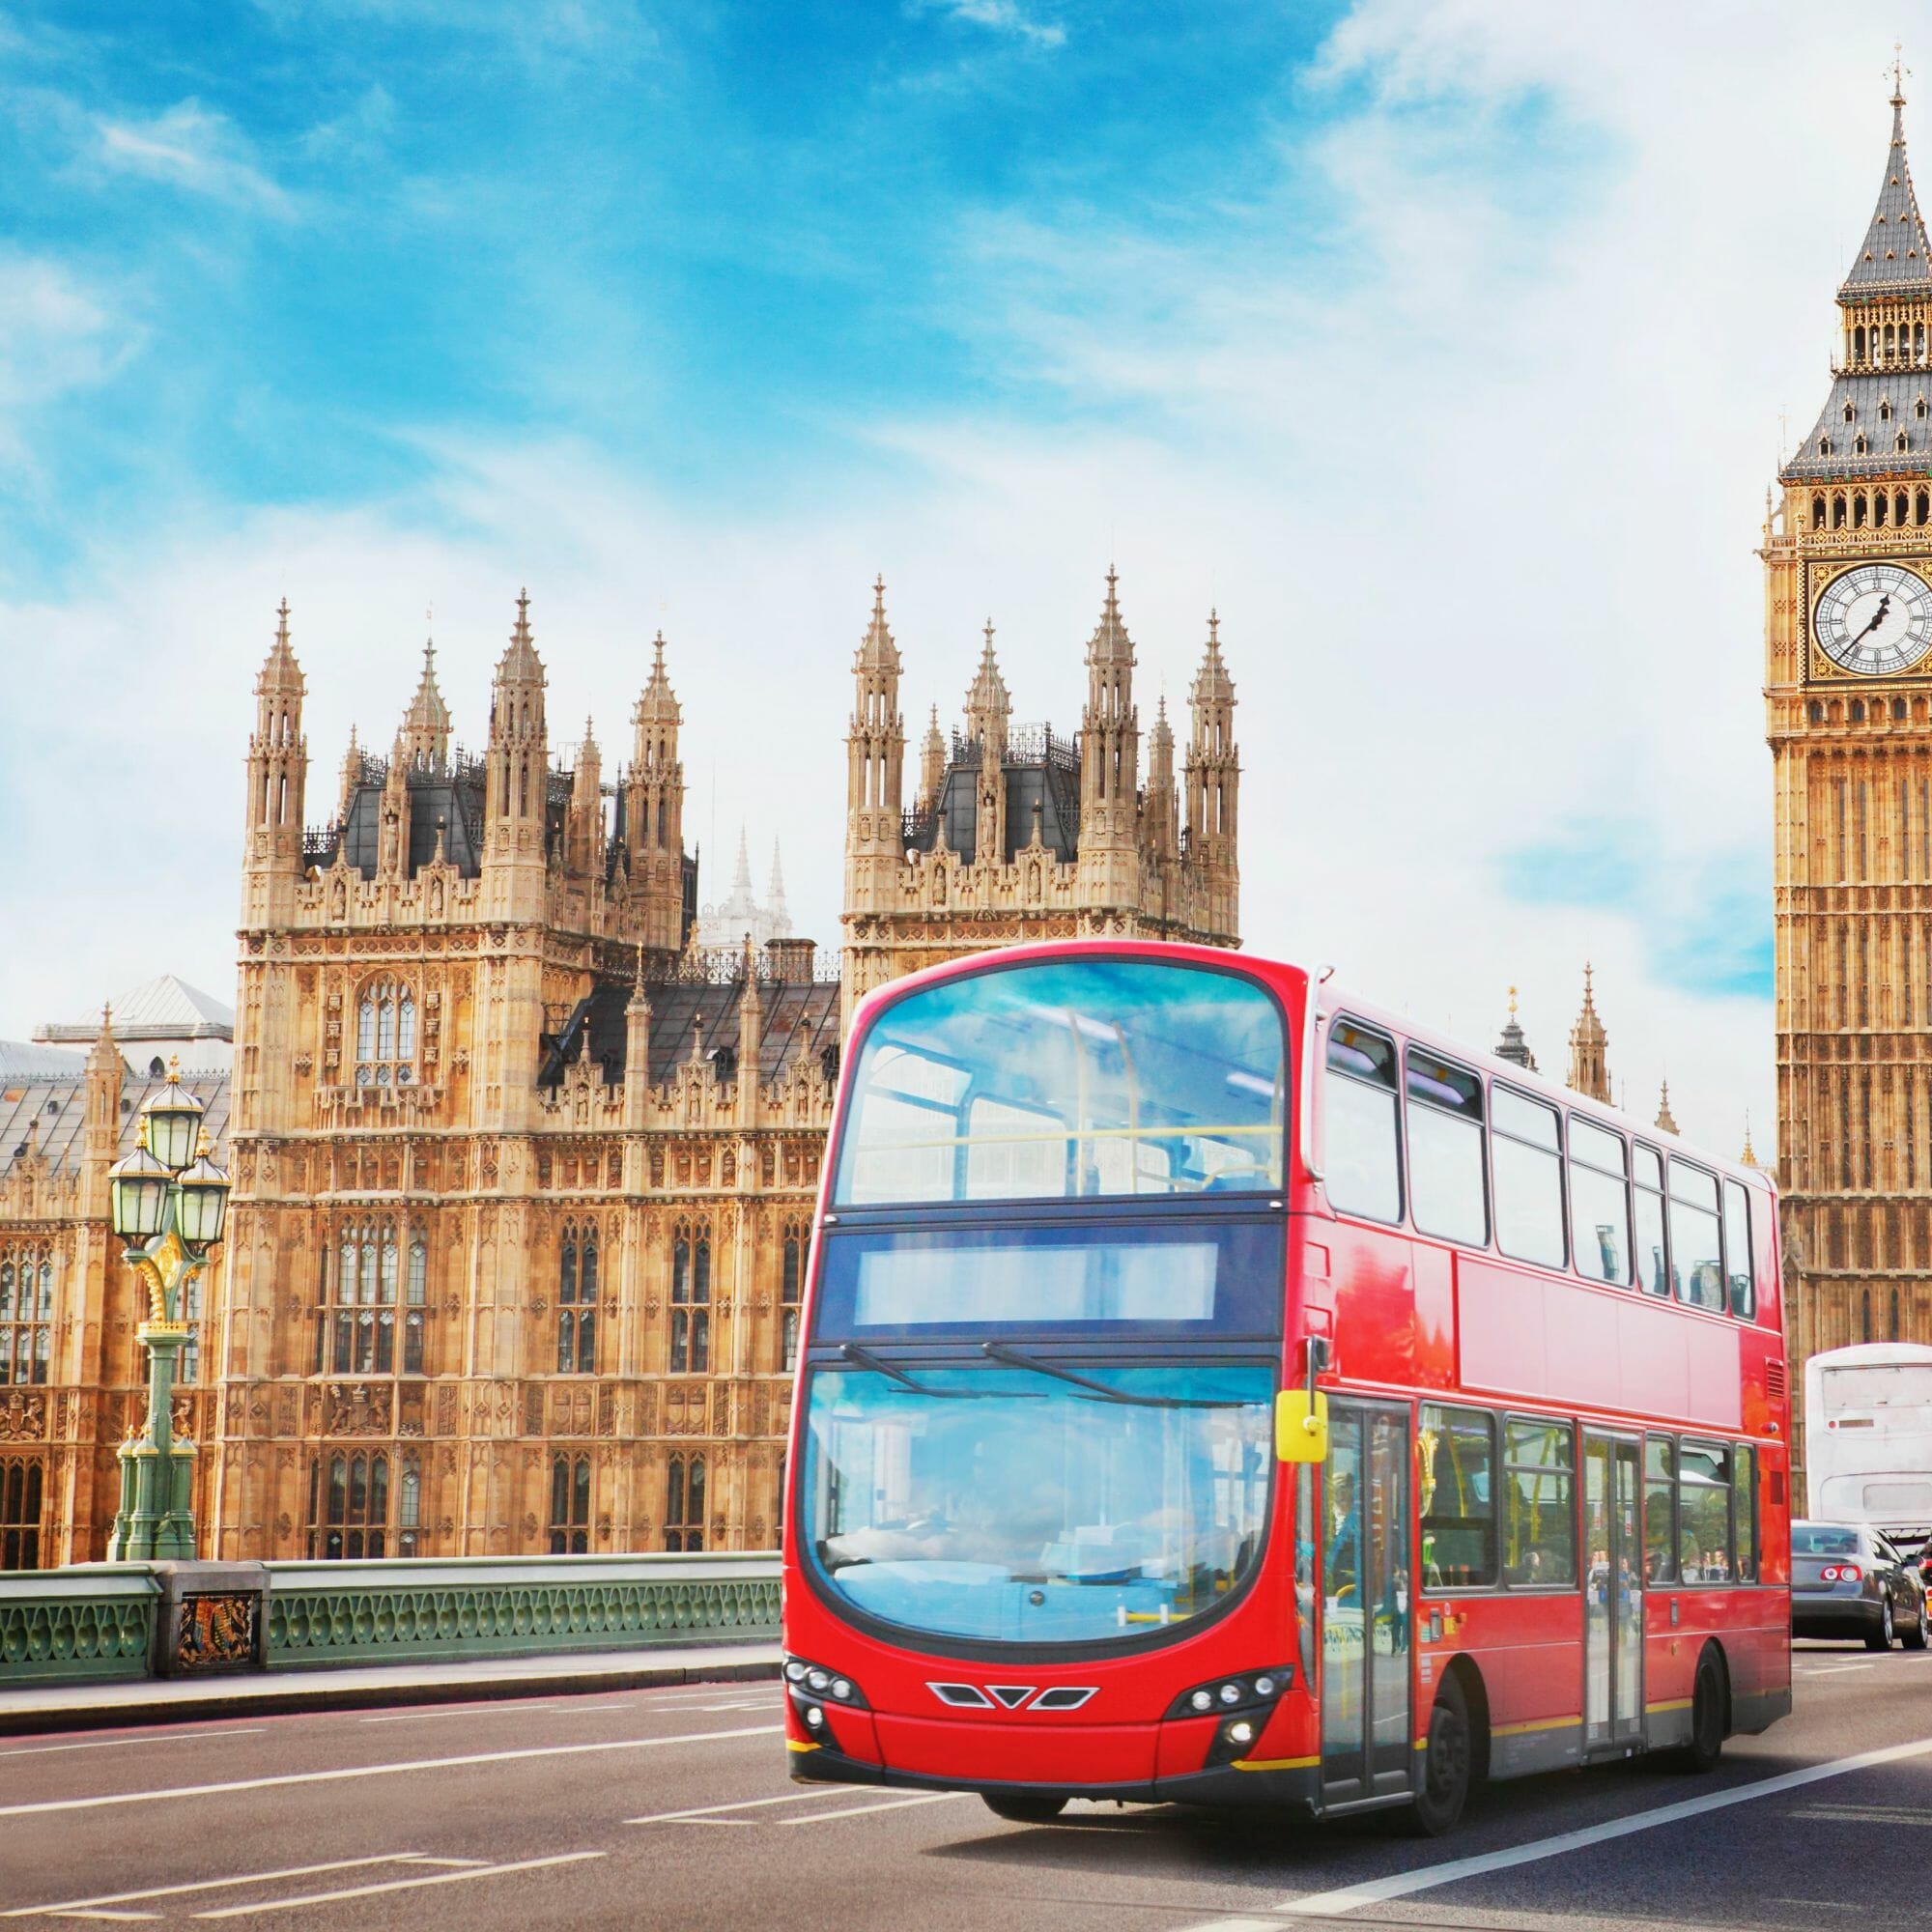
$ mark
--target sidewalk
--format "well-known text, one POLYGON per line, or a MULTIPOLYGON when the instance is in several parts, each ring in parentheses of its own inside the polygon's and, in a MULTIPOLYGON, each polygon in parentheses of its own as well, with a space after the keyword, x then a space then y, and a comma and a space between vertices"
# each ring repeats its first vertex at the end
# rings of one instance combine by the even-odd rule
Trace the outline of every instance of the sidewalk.
POLYGON ((456 1702, 534 1695, 611 1691, 688 1684, 777 1679, 779 1651, 776 1641, 527 1657, 245 1673, 232 1676, 9 1689, 0 1681, 0 1735, 131 1726, 283 1712, 456 1702))

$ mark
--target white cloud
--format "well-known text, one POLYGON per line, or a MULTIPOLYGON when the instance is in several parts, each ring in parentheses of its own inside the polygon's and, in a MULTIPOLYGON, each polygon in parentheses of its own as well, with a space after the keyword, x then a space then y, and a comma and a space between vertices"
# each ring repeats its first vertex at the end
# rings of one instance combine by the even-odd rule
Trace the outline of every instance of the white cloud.
POLYGON ((34 410, 71 392, 97 386, 110 379, 139 345, 140 331, 109 309, 104 296, 61 263, 40 257, 0 252, 0 464, 14 469, 34 469, 32 444, 24 422, 34 410))
POLYGON ((1036 20, 1013 0, 914 0, 913 12, 937 11, 952 18, 1015 37, 1036 47, 1052 48, 1065 44, 1066 36, 1064 26, 1036 20))
POLYGON ((197 100, 188 98, 147 122, 98 116, 94 124, 98 141, 94 158, 110 171, 134 174, 235 206, 254 209, 286 220, 297 213, 293 199, 251 161, 243 139, 226 116, 203 108, 197 100))

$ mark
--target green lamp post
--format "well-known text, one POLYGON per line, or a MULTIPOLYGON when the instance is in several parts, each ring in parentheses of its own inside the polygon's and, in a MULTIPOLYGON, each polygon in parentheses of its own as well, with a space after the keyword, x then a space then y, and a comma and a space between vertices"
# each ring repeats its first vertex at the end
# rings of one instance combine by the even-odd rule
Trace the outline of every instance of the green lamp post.
POLYGON ((180 1084, 178 1060, 173 1060, 167 1084, 142 1105, 138 1147, 109 1170, 113 1231, 127 1244, 123 1259, 147 1286, 149 1314, 136 1332, 150 1355, 146 1427, 120 1444, 120 1502, 107 1551, 109 1562, 190 1559, 196 1554, 191 1500, 193 1443, 173 1439, 171 1401, 179 1356, 187 1340, 186 1290, 222 1236, 231 1179, 211 1158, 202 1102, 180 1084))

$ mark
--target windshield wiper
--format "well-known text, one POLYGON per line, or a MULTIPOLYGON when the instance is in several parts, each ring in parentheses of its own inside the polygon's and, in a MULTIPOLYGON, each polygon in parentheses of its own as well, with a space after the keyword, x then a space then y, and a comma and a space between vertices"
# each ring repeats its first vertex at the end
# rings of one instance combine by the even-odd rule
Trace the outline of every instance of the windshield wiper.
POLYGON ((1004 1392, 970 1388, 951 1389, 937 1388, 920 1380, 905 1371, 854 1342, 846 1341, 838 1345, 838 1354, 858 1367, 879 1374, 910 1391, 936 1399, 976 1399, 997 1395, 1004 1392))
POLYGON ((1111 1385, 1040 1359, 1000 1340, 981 1343, 982 1352, 990 1359, 1069 1383, 1091 1393, 1091 1398, 1117 1404, 1166 1408, 1228 1409, 1253 1406, 1246 1399, 1218 1399, 1129 1394, 1111 1385))

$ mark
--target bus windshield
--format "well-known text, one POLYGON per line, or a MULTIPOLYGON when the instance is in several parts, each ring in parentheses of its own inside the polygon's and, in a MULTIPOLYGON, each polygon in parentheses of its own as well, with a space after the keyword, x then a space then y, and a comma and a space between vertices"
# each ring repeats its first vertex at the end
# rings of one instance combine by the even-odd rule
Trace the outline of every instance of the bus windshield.
POLYGON ((1020 1355, 1017 1365, 818 1370, 810 1384, 803 1496, 803 1538, 821 1578, 847 1606, 902 1629, 984 1642, 1066 1643, 1148 1635, 1225 1604, 1254 1571, 1261 1553, 1273 1462, 1270 1434, 1274 1372, 1261 1365, 1082 1367, 1071 1380, 1020 1355))
POLYGON ((857 1069, 834 1194, 841 1206, 1151 1196, 1281 1188, 1287 1072, 1281 1013, 1262 985, 1235 973, 1151 961, 1086 958, 993 969, 944 981, 890 1005, 869 1028, 857 1069))

